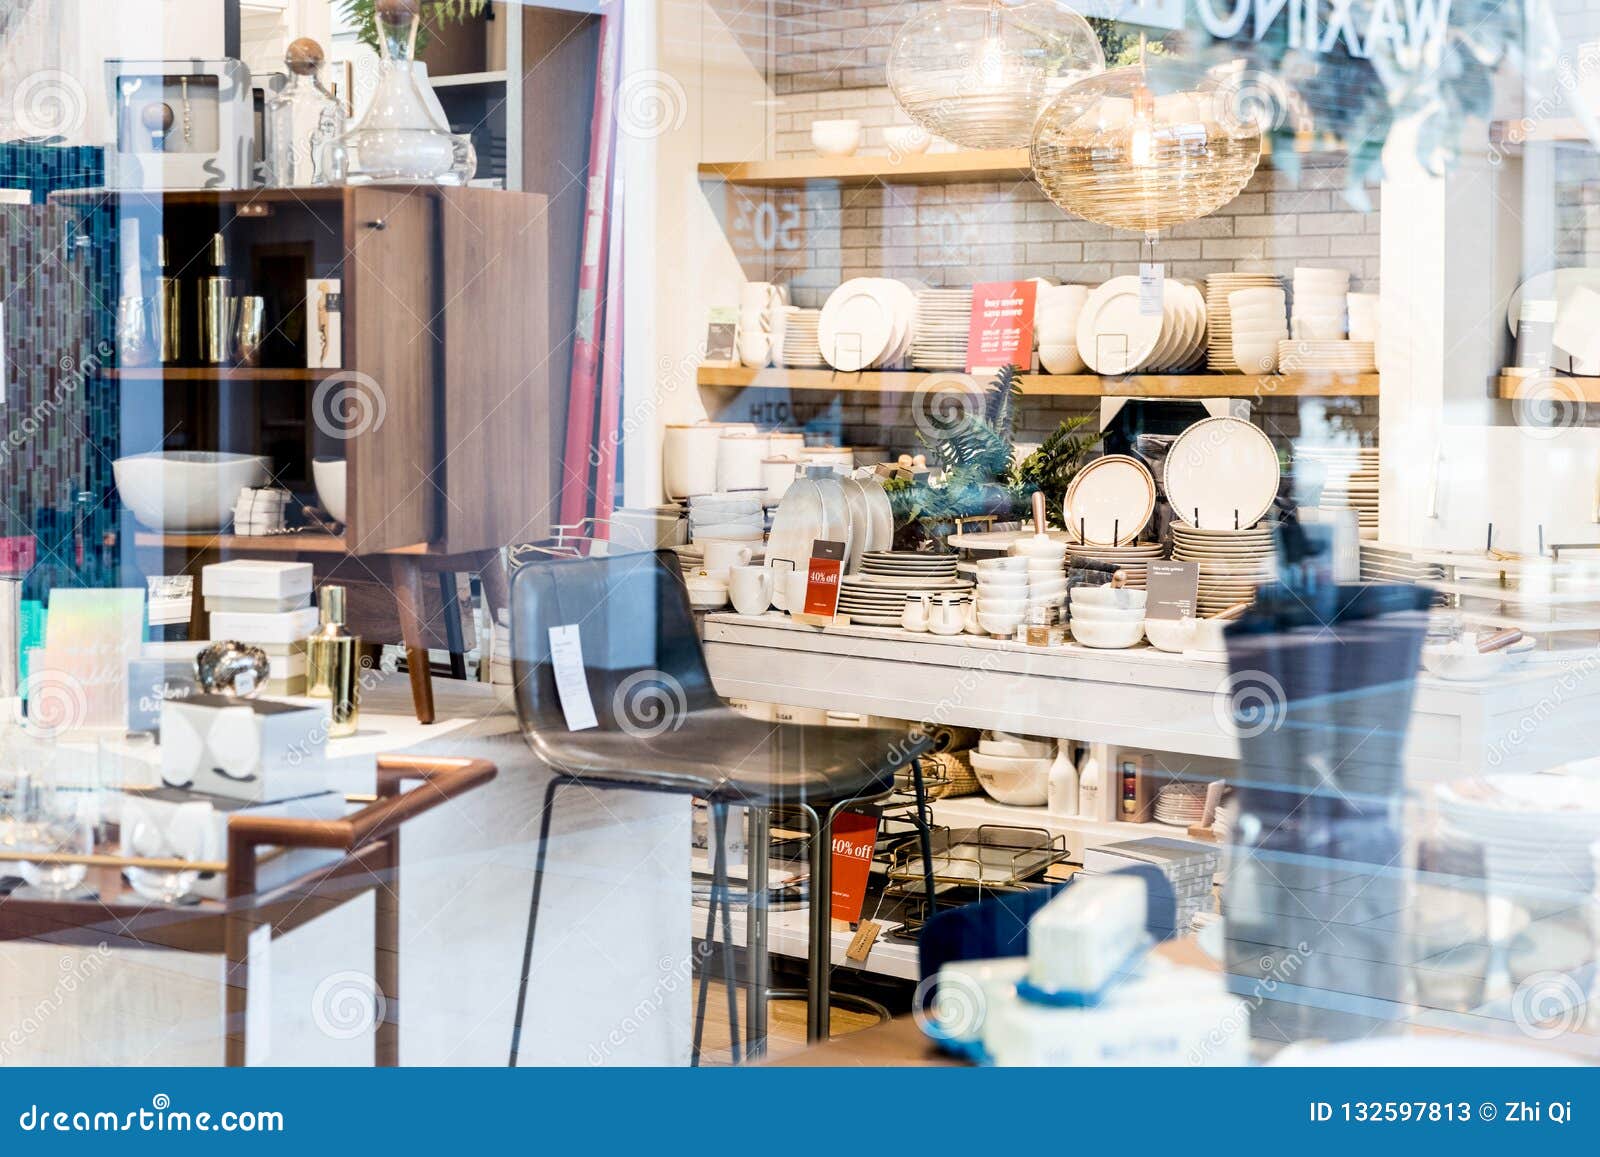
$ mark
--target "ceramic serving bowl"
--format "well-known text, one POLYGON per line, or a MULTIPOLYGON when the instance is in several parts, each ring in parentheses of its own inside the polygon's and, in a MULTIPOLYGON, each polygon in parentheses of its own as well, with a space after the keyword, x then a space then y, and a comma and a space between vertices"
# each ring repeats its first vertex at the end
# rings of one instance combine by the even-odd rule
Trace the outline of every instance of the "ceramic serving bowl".
POLYGON ((1024 571, 1012 571, 984 572, 980 571, 977 579, 978 589, 982 592, 985 588, 1002 589, 1025 589, 1029 583, 1029 574, 1024 571))
POLYGON ((1153 646, 1160 650, 1170 652, 1182 652, 1190 647, 1196 632, 1196 620, 1190 617, 1175 619, 1145 619, 1144 624, 1145 636, 1153 646))
POLYGON ((1082 620, 1087 622, 1106 623, 1142 623, 1144 619, 1144 608, 1123 609, 1088 605, 1080 606, 1074 603, 1071 608, 1071 614, 1074 621, 1082 620))
POLYGON ((1070 625, 1074 640, 1085 646, 1104 649, 1119 649, 1133 646, 1143 639, 1143 618, 1132 621, 1108 621, 1088 619, 1074 613, 1070 625))
POLYGON ((921 125, 891 125, 882 130, 886 144, 893 154, 902 156, 919 155, 927 151, 932 142, 932 136, 921 125))
POLYGON ((1055 740, 1038 739, 1001 732, 984 732, 978 746, 978 751, 986 755, 1028 759, 1053 758, 1055 751, 1055 740))
POLYGON ((1060 564, 1064 559, 1068 545, 1065 541, 1035 534, 1018 539, 1011 546, 1012 553, 1030 560, 1052 560, 1060 564))
POLYGON ((1452 644, 1425 646, 1422 650, 1422 664, 1427 671, 1439 678, 1452 681, 1477 681, 1495 678, 1510 668, 1519 664, 1525 655, 1537 646, 1536 640, 1528 638, 1508 648, 1484 654, 1452 644))
POLYGON ((1047 780, 1052 758, 1013 758, 974 751, 969 754, 969 759, 980 784, 988 795, 998 802, 1015 806, 1041 806, 1046 802, 1047 780))
POLYGON ((123 502, 142 524, 156 530, 217 532, 227 526, 242 488, 262 486, 269 478, 269 459, 255 455, 198 451, 151 452, 120 458, 113 462, 114 480, 123 502))
POLYGON ((813 121, 811 127, 811 140, 816 152, 825 157, 840 157, 853 155, 859 147, 862 133, 861 121, 853 119, 813 121))
POLYGON ((987 612, 981 608, 975 613, 979 624, 986 633, 992 635, 1008 636, 1014 633, 1021 622, 1021 614, 999 614, 987 612))
POLYGON ((319 502, 333 520, 340 523, 346 522, 347 469, 346 460, 342 458, 319 458, 312 459, 313 481, 319 502))
POLYGON ((1129 588, 1119 588, 1108 585, 1093 586, 1082 585, 1072 588, 1071 596, 1074 608, 1095 606, 1122 609, 1143 609, 1146 605, 1147 591, 1129 588))
POLYGON ((1027 558, 1023 556, 1011 555, 981 559, 975 565, 979 575, 986 578, 993 574, 1000 573, 1021 573, 1027 570, 1027 558))

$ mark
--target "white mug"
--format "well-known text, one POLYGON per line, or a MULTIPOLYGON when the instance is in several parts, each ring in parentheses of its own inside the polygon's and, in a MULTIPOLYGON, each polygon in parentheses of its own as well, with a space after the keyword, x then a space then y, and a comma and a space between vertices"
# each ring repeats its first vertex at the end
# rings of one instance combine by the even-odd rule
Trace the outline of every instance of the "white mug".
POLYGON ((705 539, 696 541, 704 550, 703 568, 710 576, 726 582, 731 568, 748 566, 753 552, 748 543, 732 540, 705 539))
POLYGON ((771 570, 764 566, 739 565, 729 568, 729 587, 733 606, 738 613, 746 615, 764 614, 772 603, 773 579, 771 570))
POLYGON ((965 627, 965 616, 963 607, 947 594, 940 597, 939 601, 932 607, 928 621, 928 629, 934 633, 944 635, 961 634, 965 627))
POLYGON ((797 568, 788 573, 785 579, 785 591, 787 602, 787 610, 792 614, 804 613, 809 576, 807 568, 797 568))
POLYGON ((929 628, 929 599, 927 595, 913 596, 908 595, 901 616, 901 624, 904 630, 919 633, 926 632, 929 628))

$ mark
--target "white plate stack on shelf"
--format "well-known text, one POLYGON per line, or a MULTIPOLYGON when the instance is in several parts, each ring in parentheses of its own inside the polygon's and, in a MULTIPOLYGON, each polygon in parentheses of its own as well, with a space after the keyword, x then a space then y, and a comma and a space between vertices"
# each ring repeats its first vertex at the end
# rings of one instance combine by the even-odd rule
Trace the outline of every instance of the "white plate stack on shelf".
POLYGON ((1281 279, 1275 275, 1256 273, 1223 273, 1210 275, 1205 278, 1205 302, 1207 313, 1207 366, 1212 372, 1242 372, 1234 359, 1232 343, 1232 322, 1229 299, 1233 291, 1253 289, 1282 289, 1281 279))
POLYGON ((741 288, 740 314, 738 333, 738 347, 741 363, 749 368, 763 368, 772 361, 775 330, 787 300, 787 291, 785 287, 769 282, 746 282, 741 288))
POLYGON ((1069 550, 1069 567, 1091 562, 1117 566, 1123 576, 1124 585, 1137 589, 1144 589, 1147 584, 1148 562, 1166 557, 1164 547, 1159 543, 1134 543, 1124 546, 1087 546, 1075 543, 1069 550))
POLYGON ((1163 786, 1158 790, 1154 803, 1154 818, 1159 822, 1186 828, 1201 822, 1204 817, 1205 804, 1209 785, 1205 783, 1176 781, 1163 786))
POLYGON ((313 568, 311 564, 258 560, 235 560, 204 566, 201 575, 201 591, 210 620, 210 638, 234 640, 260 648, 268 655, 269 676, 259 692, 269 695, 304 695, 306 688, 306 639, 318 627, 318 610, 312 606, 313 568))
POLYGON ((778 324, 774 331, 774 360, 778 365, 789 368, 816 368, 824 366, 818 334, 821 315, 821 310, 789 306, 780 311, 778 324))
POLYGON ((970 288, 926 289, 916 294, 916 313, 910 354, 912 367, 919 370, 942 371, 964 371, 966 364, 973 292, 970 288))
POLYGON ((845 282, 830 295, 822 310, 817 336, 825 363, 842 372, 856 372, 900 365, 911 350, 917 313, 916 288, 906 281, 883 278, 856 278, 845 282))
POLYGON ((1309 447, 1296 449, 1296 460, 1320 463, 1326 471, 1319 504, 1321 509, 1353 509, 1357 512, 1360 535, 1365 541, 1377 538, 1379 511, 1379 453, 1376 447, 1340 447, 1318 448, 1309 447))
POLYGON ((934 555, 884 550, 863 554, 860 573, 841 578, 839 610, 855 623, 878 626, 899 626, 907 597, 928 594, 932 600, 949 593, 961 601, 973 584, 956 576, 957 555, 934 555))
POLYGON ((261 536, 281 532, 285 529, 287 504, 290 496, 286 489, 269 487, 245 487, 239 492, 234 509, 233 533, 242 536, 261 536))
POLYGON ((1194 368, 1204 360, 1206 347, 1207 309, 1202 293, 1190 284, 1172 279, 1164 281, 1162 311, 1146 313, 1141 309, 1140 278, 1131 275, 1115 278, 1090 291, 1079 315, 1076 334, 1079 355, 1092 372, 1104 375, 1175 372, 1194 368))
POLYGON ((1444 568, 1436 564, 1417 561, 1408 549, 1384 545, 1374 542, 1361 542, 1360 547, 1360 576, 1363 581, 1398 582, 1427 585, 1441 582, 1444 577, 1444 568))
POLYGON ((1265 525, 1246 530, 1200 530, 1180 524, 1173 524, 1173 559, 1179 561, 1196 562, 1199 568, 1197 609, 1201 616, 1213 615, 1239 603, 1253 601, 1257 586, 1273 581, 1276 576, 1276 545, 1273 525, 1265 525))
POLYGON ((1512 891, 1509 899, 1516 901, 1519 893, 1547 891, 1585 897, 1595 891, 1595 845, 1600 839, 1600 781, 1575 775, 1555 774, 1512 774, 1480 777, 1437 786, 1435 797, 1443 831, 1482 845, 1491 886, 1512 891))
POLYGON ((1046 373, 1064 375, 1079 374, 1086 368, 1077 346, 1077 323, 1090 291, 1085 285, 1068 284, 1040 286, 1035 311, 1035 330, 1041 367, 1046 373))
POLYGON ((1251 374, 1273 373, 1278 369, 1280 345, 1288 338, 1285 292, 1277 286, 1234 290, 1228 297, 1232 340, 1232 361, 1240 372, 1251 374))
POLYGON ((1289 339, 1279 344, 1279 369, 1283 372, 1321 372, 1347 374, 1370 373, 1375 369, 1373 341, 1349 341, 1347 314, 1350 275, 1345 269, 1295 268, 1289 339))

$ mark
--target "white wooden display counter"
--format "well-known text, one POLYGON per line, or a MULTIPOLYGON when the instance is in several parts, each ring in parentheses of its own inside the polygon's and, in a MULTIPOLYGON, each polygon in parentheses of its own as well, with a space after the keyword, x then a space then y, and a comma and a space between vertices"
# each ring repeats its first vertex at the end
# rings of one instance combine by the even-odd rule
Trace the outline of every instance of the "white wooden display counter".
MULTIPOLYGON (((1223 655, 1170 654, 1144 646, 1115 652, 1070 645, 1047 649, 965 635, 946 637, 873 627, 810 627, 774 611, 758 617, 719 612, 705 617, 705 650, 716 689, 727 697, 1069 739, 1118 747, 1229 759, 1238 757, 1228 709, 1228 670, 1223 655)), ((1595 754, 1588 722, 1600 708, 1600 660, 1571 665, 1530 664, 1493 683, 1455 683, 1419 675, 1407 748, 1407 773, 1417 783, 1497 771, 1534 771, 1595 754)), ((1043 809, 1005 809, 1026 814, 1043 809)))

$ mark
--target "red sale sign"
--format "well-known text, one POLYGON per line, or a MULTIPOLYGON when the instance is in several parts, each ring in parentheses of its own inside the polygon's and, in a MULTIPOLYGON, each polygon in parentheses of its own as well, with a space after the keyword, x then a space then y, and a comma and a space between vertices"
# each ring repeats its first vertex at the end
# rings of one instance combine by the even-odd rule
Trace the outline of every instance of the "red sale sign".
POLYGON ((979 283, 974 286, 968 345, 967 369, 969 373, 996 369, 1009 364, 1018 366, 1025 372, 1032 368, 1033 326, 1038 283, 1031 280, 1013 282, 979 283))
POLYGON ((832 833, 832 854, 830 912, 831 918, 853 924, 860 919, 864 905, 879 822, 879 813, 875 810, 868 812, 842 811, 834 819, 832 833))

